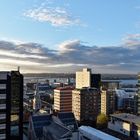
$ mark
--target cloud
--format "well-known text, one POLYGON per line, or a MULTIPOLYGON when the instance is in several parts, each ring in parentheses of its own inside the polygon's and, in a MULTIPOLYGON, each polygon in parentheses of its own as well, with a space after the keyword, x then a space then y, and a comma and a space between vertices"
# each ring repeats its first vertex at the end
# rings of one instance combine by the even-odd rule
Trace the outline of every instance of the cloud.
POLYGON ((53 26, 65 26, 80 25, 80 24, 82 25, 80 21, 80 19, 74 17, 69 13, 68 13, 66 9, 59 7, 50 7, 45 4, 40 5, 42 6, 36 8, 30 9, 25 12, 24 13, 23 15, 25 16, 33 19, 40 22, 47 22, 51 24, 53 26))
POLYGON ((138 47, 140 46, 140 34, 129 34, 123 38, 123 41, 125 46, 133 48, 138 47))
POLYGON ((110 46, 106 47, 98 46, 91 46, 84 44, 79 40, 69 40, 59 44, 57 50, 51 50, 41 44, 35 43, 30 43, 26 42, 22 43, 17 43, 19 44, 9 41, 5 41, 1 40, 0 43, 0 70, 7 70, 15 68, 17 68, 17 66, 21 66, 21 71, 24 72, 75 72, 75 71, 83 68, 84 67, 91 67, 95 72, 100 73, 136 73, 139 71, 140 67, 140 54, 139 56, 140 48, 140 44, 139 40, 140 36, 139 34, 132 34, 134 35, 129 35, 124 38, 123 41, 122 45, 118 46, 110 46))

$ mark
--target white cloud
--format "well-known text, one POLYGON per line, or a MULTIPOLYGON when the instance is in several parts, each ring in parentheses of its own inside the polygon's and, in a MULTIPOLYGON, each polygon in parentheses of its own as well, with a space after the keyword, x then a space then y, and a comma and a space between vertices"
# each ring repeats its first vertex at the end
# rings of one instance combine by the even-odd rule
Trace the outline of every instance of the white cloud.
POLYGON ((79 40, 67 40, 69 41, 65 41, 59 45, 59 51, 63 53, 67 51, 74 51, 74 47, 78 45, 80 42, 79 40))
POLYGON ((139 34, 134 34, 132 35, 128 35, 123 41, 125 42, 120 46, 116 46, 100 47, 96 46, 92 47, 88 45, 83 44, 82 42, 78 40, 74 40, 64 41, 65 42, 59 44, 57 50, 51 50, 47 48, 40 44, 34 43, 25 43, 17 44, 12 42, 6 41, 0 41, 0 70, 3 69, 7 70, 11 68, 12 69, 18 66, 21 66, 21 71, 24 72, 74 72, 78 69, 80 69, 84 67, 91 67, 93 68, 95 72, 102 73, 126 73, 124 72, 130 73, 134 73, 139 71, 140 67, 139 62, 140 64, 140 44, 139 40, 140 36, 139 34), (136 49, 131 49, 134 48, 136 49))
POLYGON ((40 7, 28 10, 23 14, 24 16, 29 17, 35 20, 42 22, 47 22, 51 24, 53 26, 66 26, 75 25, 79 25, 81 24, 79 19, 78 18, 74 18, 71 14, 66 11, 66 9, 58 7, 49 7, 45 5, 41 5, 40 7))
POLYGON ((139 47, 140 43, 140 34, 129 34, 127 35, 122 39, 124 43, 125 46, 127 47, 136 48, 134 47, 139 47))

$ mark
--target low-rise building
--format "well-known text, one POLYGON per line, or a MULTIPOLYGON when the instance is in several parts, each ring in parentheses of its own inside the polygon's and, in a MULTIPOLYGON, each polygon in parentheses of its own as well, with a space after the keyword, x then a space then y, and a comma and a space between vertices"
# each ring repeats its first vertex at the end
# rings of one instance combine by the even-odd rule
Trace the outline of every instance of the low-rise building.
POLYGON ((105 133, 101 131, 96 129, 89 126, 83 126, 79 127, 79 140, 121 140, 115 137, 105 133))
POLYGON ((73 113, 68 112, 70 113, 63 113, 58 115, 60 116, 46 115, 37 115, 31 116, 29 122, 28 135, 28 139, 31 140, 78 140, 79 133, 78 131, 78 127, 76 123, 73 113))
POLYGON ((114 114, 110 115, 110 117, 111 121, 109 122, 108 123, 108 128, 115 131, 125 135, 128 136, 129 136, 135 139, 140 140, 140 117, 132 114, 122 113, 118 113, 120 114, 114 114))

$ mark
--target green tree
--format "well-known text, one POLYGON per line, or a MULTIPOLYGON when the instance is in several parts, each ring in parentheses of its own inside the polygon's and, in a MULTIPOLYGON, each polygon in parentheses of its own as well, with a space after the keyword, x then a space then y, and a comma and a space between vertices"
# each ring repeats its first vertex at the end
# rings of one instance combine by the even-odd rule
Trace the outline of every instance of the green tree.
POLYGON ((102 129, 107 127, 108 119, 108 117, 104 114, 99 114, 97 117, 97 119, 96 124, 97 128, 102 129))

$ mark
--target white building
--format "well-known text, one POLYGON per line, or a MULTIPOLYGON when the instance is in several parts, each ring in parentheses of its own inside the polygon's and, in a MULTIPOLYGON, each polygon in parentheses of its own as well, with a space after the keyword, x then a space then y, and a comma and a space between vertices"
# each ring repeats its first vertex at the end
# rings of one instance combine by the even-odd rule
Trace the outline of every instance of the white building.
POLYGON ((83 126, 79 127, 79 140, 121 140, 115 137, 105 133, 101 131, 96 129, 89 126, 83 126))
POLYGON ((33 101, 33 109, 36 110, 41 109, 42 104, 41 103, 40 94, 38 88, 37 88, 35 92, 35 95, 33 101))
POLYGON ((83 71, 80 71, 76 72, 76 88, 79 89, 83 88, 84 87, 90 87, 91 85, 91 69, 85 68, 84 67, 83 71))
POLYGON ((129 136, 135 139, 136 139, 140 140, 140 117, 132 114, 122 113, 118 113, 120 114, 114 114, 110 115, 111 119, 111 120, 108 124, 108 128, 112 130, 116 131, 127 136, 129 136))

